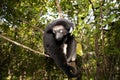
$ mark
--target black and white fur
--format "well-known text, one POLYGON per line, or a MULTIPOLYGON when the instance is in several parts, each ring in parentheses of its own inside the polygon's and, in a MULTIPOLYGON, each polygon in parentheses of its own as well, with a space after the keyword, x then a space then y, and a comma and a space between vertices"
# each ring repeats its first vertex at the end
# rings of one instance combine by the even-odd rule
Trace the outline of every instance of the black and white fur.
POLYGON ((74 38, 71 34, 71 32, 74 27, 73 23, 65 19, 60 19, 56 20, 49 24, 47 26, 44 33, 43 41, 45 52, 46 54, 50 56, 61 69, 66 73, 69 78, 76 77, 78 77, 80 72, 81 71, 77 70, 76 66, 75 66, 73 66, 72 67, 71 62, 74 62, 75 64, 76 65, 75 60, 76 60, 76 42, 74 38))

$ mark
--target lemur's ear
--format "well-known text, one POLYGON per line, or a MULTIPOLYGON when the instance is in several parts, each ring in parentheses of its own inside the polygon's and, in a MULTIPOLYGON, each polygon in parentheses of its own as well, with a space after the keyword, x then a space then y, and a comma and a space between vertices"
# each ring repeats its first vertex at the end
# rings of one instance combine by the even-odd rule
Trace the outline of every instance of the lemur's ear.
POLYGON ((73 30, 72 26, 69 31, 70 34, 73 30))

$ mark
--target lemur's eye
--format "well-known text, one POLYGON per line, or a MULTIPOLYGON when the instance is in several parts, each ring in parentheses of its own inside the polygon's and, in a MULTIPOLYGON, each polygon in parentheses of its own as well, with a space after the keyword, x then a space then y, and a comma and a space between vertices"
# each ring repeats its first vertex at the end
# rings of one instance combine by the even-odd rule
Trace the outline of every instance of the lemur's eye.
POLYGON ((53 33, 56 33, 55 29, 54 31, 53 29, 53 33))
POLYGON ((61 33, 64 31, 62 30, 58 31, 61 33))

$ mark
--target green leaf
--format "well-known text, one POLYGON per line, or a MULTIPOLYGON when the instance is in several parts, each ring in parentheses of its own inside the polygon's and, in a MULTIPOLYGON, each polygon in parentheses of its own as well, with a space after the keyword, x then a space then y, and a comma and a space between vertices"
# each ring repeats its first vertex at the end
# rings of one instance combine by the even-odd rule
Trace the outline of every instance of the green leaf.
POLYGON ((114 20, 115 20, 116 14, 113 14, 109 16, 108 21, 111 22, 114 20))

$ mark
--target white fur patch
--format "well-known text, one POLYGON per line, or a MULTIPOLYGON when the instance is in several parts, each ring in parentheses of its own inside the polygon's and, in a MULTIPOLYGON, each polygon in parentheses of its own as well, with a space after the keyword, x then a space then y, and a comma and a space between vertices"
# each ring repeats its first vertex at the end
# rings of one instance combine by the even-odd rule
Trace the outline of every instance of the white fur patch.
POLYGON ((66 56, 67 52, 67 44, 64 44, 63 47, 63 52, 66 56))
POLYGON ((69 31, 70 34, 73 30, 72 26, 69 31))

